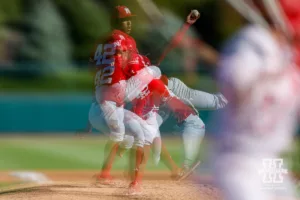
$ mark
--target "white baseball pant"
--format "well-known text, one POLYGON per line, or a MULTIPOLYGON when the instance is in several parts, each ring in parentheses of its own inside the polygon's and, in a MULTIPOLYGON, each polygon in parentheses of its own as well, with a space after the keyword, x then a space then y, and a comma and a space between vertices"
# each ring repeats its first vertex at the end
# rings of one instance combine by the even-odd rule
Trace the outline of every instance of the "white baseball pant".
POLYGON ((115 142, 122 142, 124 138, 125 134, 125 130, 128 130, 128 134, 134 138, 133 145, 136 146, 143 147, 145 142, 144 130, 141 125, 142 120, 138 116, 122 107, 117 107, 114 102, 107 102, 107 101, 102 104, 94 103, 91 106, 89 114, 89 120, 92 126, 96 129, 100 131, 105 133, 109 133, 111 140, 115 142))
POLYGON ((168 84, 168 88, 178 97, 182 99, 186 99, 192 103, 195 108, 205 110, 212 110, 219 109, 225 107, 228 102, 225 97, 221 94, 212 94, 197 90, 189 88, 180 80, 176 78, 173 77, 169 79, 168 84))

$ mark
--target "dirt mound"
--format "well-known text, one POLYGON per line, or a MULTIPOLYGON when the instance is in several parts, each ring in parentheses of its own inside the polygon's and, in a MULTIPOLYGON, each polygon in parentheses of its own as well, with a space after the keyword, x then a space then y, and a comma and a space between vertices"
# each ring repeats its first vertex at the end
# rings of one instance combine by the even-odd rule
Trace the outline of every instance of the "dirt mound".
POLYGON ((143 191, 141 195, 135 196, 127 196, 126 194, 128 185, 128 181, 117 181, 116 184, 110 186, 104 185, 99 185, 95 186, 90 183, 77 183, 73 182, 69 183, 54 183, 46 185, 35 185, 21 186, 0 191, 0 200, 16 200, 20 199, 37 200, 88 200, 125 199, 162 199, 167 200, 182 199, 186 200, 190 199, 221 200, 219 191, 215 188, 209 185, 203 184, 197 184, 190 182, 180 182, 157 180, 148 180, 143 182, 143 191))

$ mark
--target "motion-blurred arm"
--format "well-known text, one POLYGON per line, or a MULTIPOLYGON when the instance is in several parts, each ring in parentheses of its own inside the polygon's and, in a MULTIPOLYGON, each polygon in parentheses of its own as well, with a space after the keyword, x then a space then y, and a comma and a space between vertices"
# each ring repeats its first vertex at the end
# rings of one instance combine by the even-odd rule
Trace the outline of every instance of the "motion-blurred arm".
POLYGON ((190 27, 192 25, 200 18, 200 14, 198 17, 194 18, 192 16, 192 12, 190 12, 190 13, 187 17, 186 21, 183 25, 175 34, 164 50, 159 59, 158 62, 157 66, 161 65, 160 64, 164 59, 169 52, 173 49, 178 46, 184 37, 186 33, 190 27))

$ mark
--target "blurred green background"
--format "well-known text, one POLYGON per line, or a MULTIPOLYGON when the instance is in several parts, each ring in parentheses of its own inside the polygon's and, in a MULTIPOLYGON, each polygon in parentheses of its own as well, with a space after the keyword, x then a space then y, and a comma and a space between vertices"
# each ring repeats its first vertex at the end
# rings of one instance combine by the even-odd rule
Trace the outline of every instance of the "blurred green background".
POLYGON ((89 106, 92 98, 94 86, 93 74, 89 71, 87 65, 89 57, 96 40, 106 35, 111 31, 110 18, 113 8, 117 5, 127 5, 137 16, 133 21, 133 30, 132 35, 136 40, 140 53, 146 55, 155 63, 165 47, 182 24, 192 9, 198 9, 201 13, 201 18, 192 26, 187 34, 192 41, 198 41, 200 45, 194 45, 184 39, 177 48, 170 52, 160 66, 163 73, 167 75, 179 78, 191 87, 209 92, 218 92, 214 79, 215 63, 210 55, 217 56, 217 51, 228 36, 238 28, 241 23, 241 18, 232 8, 222 1, 206 0, 194 0, 182 1, 176 0, 152 1, 162 15, 162 19, 156 20, 135 0, 115 0, 109 1, 99 0, 13 0, 11 1, 0 1, 0 115, 0 133, 21 132, 48 132, 73 131, 86 125, 89 106), (209 49, 207 53, 204 47, 209 49))
MULTIPOLYGON (((0 170, 3 171, 57 170, 99 170, 103 160, 103 155, 106 138, 104 137, 87 136, 83 138, 66 136, 54 137, 41 137, 31 136, 23 137, 5 138, 1 138, 0 143, 0 156, 1 160, 0 165, 0 170)), ((163 141, 175 162, 180 166, 181 166, 183 155, 183 148, 181 138, 177 136, 175 137, 163 137, 163 141)), ((202 175, 211 173, 210 158, 213 152, 212 140, 206 138, 202 143, 199 158, 202 162, 200 169, 202 175)), ((300 169, 300 162, 299 158, 300 148, 299 141, 295 141, 292 151, 283 155, 286 159, 284 165, 289 167, 289 173, 299 175, 300 169)), ((128 161, 128 152, 125 153, 123 158, 117 157, 113 169, 118 171, 126 169, 128 161)), ((154 165, 150 155, 150 159, 147 165, 147 170, 168 170, 161 160, 158 166, 154 165)))
POLYGON ((133 21, 133 30, 132 35, 136 40, 140 53, 146 55, 155 63, 165 47, 182 24, 192 9, 198 9, 201 13, 201 18, 192 26, 187 34, 192 41, 198 41, 200 45, 194 45, 185 40, 167 56, 160 66, 163 73, 169 76, 173 76, 181 79, 190 87, 210 92, 218 92, 214 79, 215 64, 210 55, 217 56, 216 50, 220 49, 224 40, 242 24, 241 18, 232 8, 222 1, 208 0, 190 0, 186 1, 172 0, 152 1, 164 18, 157 20, 153 20, 151 15, 135 0, 16 0, 6 1, 2 0, 0 4, 0 119, 0 133, 23 132, 50 132, 73 131, 86 125, 89 106, 92 98, 94 87, 93 75, 88 69, 87 65, 89 57, 96 40, 103 37, 111 31, 110 18, 113 8, 117 5, 127 5, 137 16, 133 21), (208 51, 202 48, 207 46, 208 51))
MULTIPOLYGON (((93 78, 87 70, 87 61, 96 40, 111 31, 110 22, 111 11, 115 5, 126 5, 139 16, 133 21, 133 35, 136 39, 140 53, 148 55, 154 63, 166 44, 183 23, 191 9, 198 9, 202 14, 201 19, 191 28, 189 35, 195 38, 200 38, 214 48, 219 49, 226 38, 241 25, 241 18, 224 1, 204 0, 195 0, 181 1, 177 0, 153 1, 157 6, 164 17, 164 26, 160 26, 151 20, 136 0, 103 1, 99 0, 73 0, 69 1, 63 0, 12 0, 10 1, 0 1, 0 89, 7 92, 14 91, 92 91, 93 85, 93 78)), ((162 71, 168 75, 178 76, 191 86, 210 91, 216 90, 211 77, 214 67, 194 52, 199 50, 186 51, 185 47, 179 46, 170 53, 162 64, 162 71), (193 64, 187 64, 185 60, 193 60, 193 64)))
MULTIPOLYGON (((31 136, 26 137, 22 136, 23 137, 1 138, 0 145, 0 156, 1 160, 0 165, 0 170, 84 170, 96 170, 100 169, 103 157, 105 143, 107 138, 94 136, 77 137, 63 136, 58 137, 52 136, 41 137, 31 136)), ((178 135, 174 137, 163 137, 163 141, 175 162, 180 166, 183 156, 183 151, 182 140, 178 135)), ((291 172, 300 172, 300 162, 299 158, 300 148, 299 142, 295 142, 291 152, 286 153, 283 155, 287 160, 287 164, 291 170, 291 172)), ((208 172, 210 172, 209 165, 209 157, 213 152, 211 139, 207 138, 201 143, 199 158, 203 163, 201 167, 208 172)), ((128 152, 125 152, 124 157, 116 159, 113 169, 118 170, 124 170, 127 164, 128 158, 128 152)), ((167 168, 161 161, 157 167, 153 163, 150 155, 150 159, 147 165, 147 170, 167 170, 167 168)))
MULTIPOLYGON (((84 170, 99 170, 102 163, 105 143, 107 138, 101 137, 88 137, 81 139, 74 137, 26 137, 21 137, 17 138, 2 138, 0 142, 0 156, 1 160, 0 165, 0 170, 43 170, 47 169, 54 170, 77 170, 75 169, 84 170)), ((172 137, 174 138, 166 138, 166 145, 174 160, 175 160, 179 165, 182 157, 182 150, 180 138, 172 137)), ((126 152, 123 158, 117 158, 113 169, 120 170, 124 170, 128 160, 128 152, 126 152)), ((156 168, 150 159, 147 169, 156 170, 168 169, 161 162, 156 168)))

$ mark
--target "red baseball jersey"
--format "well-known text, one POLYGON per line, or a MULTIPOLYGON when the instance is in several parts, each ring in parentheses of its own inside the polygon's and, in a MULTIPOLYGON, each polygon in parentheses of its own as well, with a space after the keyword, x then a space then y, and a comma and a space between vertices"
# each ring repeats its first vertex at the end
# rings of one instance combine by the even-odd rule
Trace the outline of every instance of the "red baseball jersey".
MULTIPOLYGON (((139 94, 138 98, 134 99, 132 103, 133 105, 132 111, 138 115, 138 116, 142 117, 152 110, 157 108, 154 100, 153 97, 151 88, 147 87, 139 94)), ((143 56, 139 54, 132 54, 128 63, 126 71, 127 78, 129 78, 137 74, 139 70, 151 65, 150 60, 145 56, 143 56)))
POLYGON ((123 80, 127 80, 123 69, 127 66, 130 55, 138 52, 135 41, 132 37, 125 33, 119 30, 114 30, 110 36, 103 40, 98 42, 97 43, 93 53, 90 57, 90 63, 92 63, 95 68, 95 77, 94 79, 96 88, 102 88, 101 91, 102 100, 109 100, 121 103, 125 99, 120 97, 121 95, 118 96, 118 99, 115 99, 116 93, 122 94, 125 91, 115 91, 118 90, 122 90, 125 88, 115 87, 106 87, 111 86, 123 80))
POLYGON ((127 64, 129 59, 130 55, 138 52, 135 41, 132 37, 125 33, 119 30, 114 30, 111 35, 107 38, 103 40, 97 42, 96 46, 93 53, 90 58, 90 62, 94 65, 98 75, 96 75, 95 80, 95 86, 111 85, 125 79, 123 71, 127 64))
POLYGON ((124 69, 124 72, 126 76, 127 81, 130 77, 131 77, 137 74, 139 70, 140 70, 147 66, 144 61, 143 58, 143 56, 137 53, 131 53, 128 58, 128 63, 124 69))

